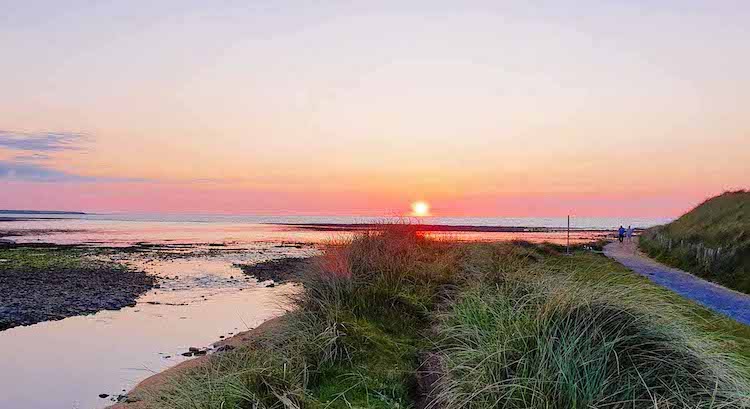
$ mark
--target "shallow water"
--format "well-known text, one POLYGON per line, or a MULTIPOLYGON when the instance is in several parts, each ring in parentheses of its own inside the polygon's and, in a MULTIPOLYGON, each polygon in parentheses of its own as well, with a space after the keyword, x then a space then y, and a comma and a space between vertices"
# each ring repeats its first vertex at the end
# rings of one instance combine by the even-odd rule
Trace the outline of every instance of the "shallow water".
MULTIPOLYGON (((41 215, 3 214, 0 218, 0 237, 4 230, 23 235, 8 238, 18 242, 46 242, 62 244, 75 244, 84 243, 93 245, 124 246, 142 242, 155 243, 221 243, 233 245, 263 241, 272 242, 287 241, 317 243, 331 238, 336 233, 301 229, 272 223, 294 223, 303 224, 326 223, 341 224, 378 222, 384 218, 321 216, 257 216, 185 215, 100 214, 82 215, 41 215), (26 220, 11 220, 15 217, 26 220)), ((564 228, 568 219, 557 217, 513 218, 428 217, 413 221, 426 224, 547 228, 564 228)), ((578 229, 612 230, 621 225, 643 228, 671 221, 661 218, 596 218, 573 217, 571 221, 571 228, 578 229)), ((463 232, 446 234, 460 238, 493 240, 524 239, 535 241, 547 240, 560 241, 564 233, 483 233, 463 232)))
POLYGON ((103 393, 114 396, 129 390, 142 379, 187 359, 180 354, 192 347, 206 347, 226 336, 255 327, 264 321, 285 312, 288 296, 298 290, 295 285, 287 284, 269 288, 244 274, 232 264, 261 261, 286 256, 308 256, 315 252, 313 248, 279 247, 264 243, 241 250, 227 250, 208 255, 180 254, 177 259, 173 253, 157 252, 124 255, 122 261, 141 268, 160 277, 161 288, 151 290, 138 299, 136 306, 116 311, 103 311, 93 315, 68 318, 0 332, 0 350, 5 355, 0 364, 0 408, 100 408, 113 403, 110 398, 102 399, 97 396, 103 393))

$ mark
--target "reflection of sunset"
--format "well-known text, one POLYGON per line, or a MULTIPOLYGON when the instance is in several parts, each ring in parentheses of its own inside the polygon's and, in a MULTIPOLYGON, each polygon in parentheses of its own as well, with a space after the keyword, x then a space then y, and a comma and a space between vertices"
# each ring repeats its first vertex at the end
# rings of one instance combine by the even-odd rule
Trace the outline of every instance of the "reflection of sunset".
POLYGON ((418 201, 411 204, 412 209, 412 215, 414 216, 421 217, 430 216, 430 207, 428 203, 424 201, 418 201))

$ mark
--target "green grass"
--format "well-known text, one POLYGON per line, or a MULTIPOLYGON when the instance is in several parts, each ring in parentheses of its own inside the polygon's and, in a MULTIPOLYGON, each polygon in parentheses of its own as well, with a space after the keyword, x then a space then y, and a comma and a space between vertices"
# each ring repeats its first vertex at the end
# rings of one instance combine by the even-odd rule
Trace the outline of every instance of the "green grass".
POLYGON ((408 408, 416 404, 417 371, 426 352, 438 357, 440 380, 428 397, 436 407, 578 408, 601 407, 626 408, 734 408, 749 407, 750 329, 683 300, 600 255, 577 250, 572 256, 562 255, 559 246, 522 243, 451 243, 426 240, 406 225, 373 233, 361 233, 349 242, 332 243, 313 269, 304 276, 302 293, 294 299, 296 306, 277 327, 246 347, 211 357, 208 364, 175 378, 170 386, 145 397, 152 408, 408 408))
POLYGON ((629 288, 636 292, 649 298, 661 300, 665 304, 679 310, 682 316, 689 321, 692 326, 707 336, 714 336, 722 343, 722 347, 729 352, 745 358, 746 362, 741 366, 750 371, 750 327, 739 323, 729 318, 719 315, 695 302, 686 299, 669 290, 655 284, 646 277, 634 273, 617 262, 594 253, 579 251, 571 257, 558 257, 548 261, 546 268, 550 274, 571 274, 577 279, 596 283, 602 280, 629 288))
MULTIPOLYGON (((446 371, 436 398, 441 407, 454 408, 504 407, 509 408, 670 407, 744 407, 748 404, 750 385, 747 381, 749 328, 712 317, 708 320, 704 309, 676 298, 598 255, 578 252, 571 257, 530 252, 525 255, 516 251, 513 271, 504 270, 492 286, 484 280, 458 296, 451 309, 441 316, 439 327, 440 342, 434 347, 446 371), (709 328, 720 332, 709 334, 709 328)), ((493 277, 497 272, 485 269, 485 277, 493 277)))
POLYGON ((744 191, 726 193, 708 200, 670 224, 650 229, 643 234, 639 241, 641 248, 651 256, 663 262, 686 270, 723 285, 750 294, 750 192, 744 191))
POLYGON ((5 270, 39 270, 67 268, 76 268, 93 262, 85 258, 89 251, 83 249, 71 247, 12 247, 10 248, 0 248, 0 260, 5 260, 0 263, 0 271, 5 270))

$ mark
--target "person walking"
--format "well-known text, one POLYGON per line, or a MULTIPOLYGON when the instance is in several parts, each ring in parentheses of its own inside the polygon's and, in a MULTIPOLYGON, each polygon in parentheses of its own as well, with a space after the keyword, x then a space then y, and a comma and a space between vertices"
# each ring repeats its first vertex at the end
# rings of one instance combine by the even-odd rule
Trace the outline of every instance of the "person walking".
POLYGON ((626 231, 626 237, 628 242, 632 242, 632 237, 634 232, 634 228, 633 227, 629 225, 626 231))
POLYGON ((626 229, 621 225, 618 230, 618 239, 620 243, 623 243, 626 229))

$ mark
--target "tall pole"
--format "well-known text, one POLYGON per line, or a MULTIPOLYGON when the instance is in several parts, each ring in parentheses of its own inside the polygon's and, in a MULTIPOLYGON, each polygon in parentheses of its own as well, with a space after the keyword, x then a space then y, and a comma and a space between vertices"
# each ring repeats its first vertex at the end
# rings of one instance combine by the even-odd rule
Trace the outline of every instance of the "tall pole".
POLYGON ((570 254, 570 215, 568 215, 567 218, 567 235, 566 250, 566 254, 570 254))

